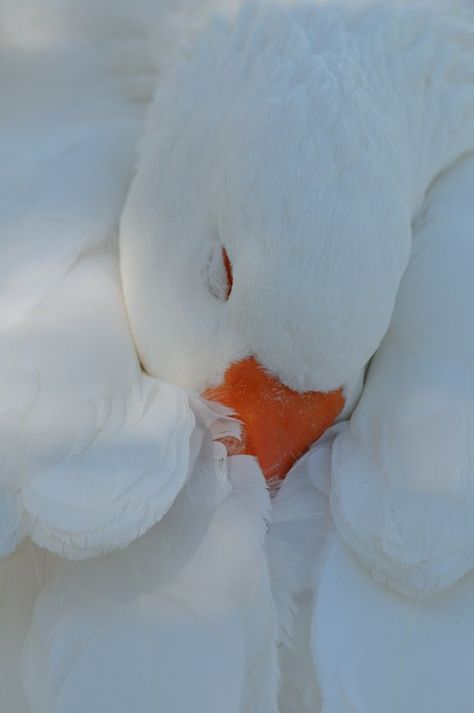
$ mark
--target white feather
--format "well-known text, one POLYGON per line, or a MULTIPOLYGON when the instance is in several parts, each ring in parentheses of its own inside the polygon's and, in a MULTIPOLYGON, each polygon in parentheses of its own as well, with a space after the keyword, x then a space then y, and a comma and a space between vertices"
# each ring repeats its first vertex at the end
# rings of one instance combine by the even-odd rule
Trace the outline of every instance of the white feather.
POLYGON ((280 627, 279 646, 280 680, 279 710, 283 713, 313 713, 320 710, 320 694, 315 672, 311 646, 311 633, 317 584, 325 559, 325 547, 334 530, 329 504, 331 461, 331 446, 342 425, 337 425, 328 431, 292 469, 281 486, 272 503, 272 521, 267 540, 267 545, 274 598, 276 603, 280 627))
POLYGON ((474 374, 474 336, 471 328, 474 287, 472 268, 474 257, 474 160, 472 156, 443 176, 433 188, 418 222, 413 256, 402 283, 391 327, 370 368, 363 396, 346 431, 338 437, 334 446, 332 511, 342 536, 379 579, 416 598, 448 587, 474 566, 474 417, 473 404, 474 374))
POLYGON ((251 457, 228 458, 228 475, 219 448, 211 455, 201 452, 191 478, 162 522, 125 550, 80 563, 61 562, 39 597, 24 656, 24 685, 34 713, 74 713, 86 709, 92 713, 113 713, 196 710, 200 713, 245 712, 275 713, 277 680, 275 645, 276 623, 264 547, 265 521, 269 512, 268 494, 251 457))
POLYGON ((313 626, 313 645, 323 702, 322 713, 385 713, 416 712, 444 713, 451 711, 471 713, 474 697, 473 644, 474 638, 472 608, 474 581, 472 574, 451 590, 419 603, 396 594, 374 580, 356 561, 337 537, 323 567, 313 626))

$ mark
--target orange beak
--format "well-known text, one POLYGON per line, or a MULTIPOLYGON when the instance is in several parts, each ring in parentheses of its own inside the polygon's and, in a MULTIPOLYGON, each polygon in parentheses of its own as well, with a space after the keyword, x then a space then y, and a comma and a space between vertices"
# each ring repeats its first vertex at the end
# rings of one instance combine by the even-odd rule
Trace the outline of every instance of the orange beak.
POLYGON ((204 394, 205 398, 218 402, 230 408, 243 423, 243 441, 239 452, 256 456, 262 469, 265 478, 283 478, 291 467, 308 449, 334 422, 343 409, 345 400, 341 389, 329 393, 315 392, 296 392, 284 385, 275 377, 266 372, 253 356, 229 366, 221 385, 209 388, 204 394))

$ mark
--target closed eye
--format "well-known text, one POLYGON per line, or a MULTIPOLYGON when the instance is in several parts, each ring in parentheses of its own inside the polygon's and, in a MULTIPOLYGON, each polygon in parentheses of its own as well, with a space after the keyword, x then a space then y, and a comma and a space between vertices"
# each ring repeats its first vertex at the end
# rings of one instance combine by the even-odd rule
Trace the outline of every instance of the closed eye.
POLYGON ((233 283, 233 275, 232 264, 225 248, 215 248, 211 256, 208 269, 208 284, 210 291, 215 297, 221 301, 227 301, 232 291, 233 283))
POLYGON ((232 265, 229 258, 228 254, 225 248, 223 246, 222 251, 222 257, 224 265, 226 276, 226 300, 228 300, 230 296, 232 290, 233 284, 233 276, 232 265))

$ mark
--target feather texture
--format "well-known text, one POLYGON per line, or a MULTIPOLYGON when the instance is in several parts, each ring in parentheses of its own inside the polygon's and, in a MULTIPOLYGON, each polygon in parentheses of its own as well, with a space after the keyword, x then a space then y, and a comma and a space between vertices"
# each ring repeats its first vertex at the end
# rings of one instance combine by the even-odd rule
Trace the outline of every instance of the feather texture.
POLYGON ((474 339, 470 326, 474 291, 471 275, 474 252, 474 161, 472 156, 454 168, 434 185, 418 223, 412 260, 404 277, 390 329, 371 366, 363 395, 347 429, 339 436, 334 445, 332 511, 342 536, 379 579, 416 598, 447 588, 474 566, 473 529, 474 499, 474 414, 473 410, 474 364, 474 339))

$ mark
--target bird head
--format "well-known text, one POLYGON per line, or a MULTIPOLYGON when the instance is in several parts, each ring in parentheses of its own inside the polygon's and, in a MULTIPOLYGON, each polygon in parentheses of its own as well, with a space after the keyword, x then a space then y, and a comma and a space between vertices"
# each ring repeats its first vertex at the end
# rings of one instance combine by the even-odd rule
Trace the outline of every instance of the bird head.
POLYGON ((384 164, 383 151, 390 152, 381 122, 381 112, 375 104, 367 117, 367 92, 351 63, 351 48, 346 29, 315 7, 278 8, 264 5, 244 11, 233 27, 217 21, 161 84, 151 110, 136 174, 121 224, 121 265, 125 299, 134 338, 144 367, 150 373, 230 406, 243 423, 243 449, 257 456, 266 476, 283 476, 294 461, 355 401, 364 368, 388 327, 399 280, 408 259, 409 222, 390 167, 384 164))

